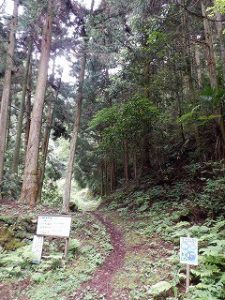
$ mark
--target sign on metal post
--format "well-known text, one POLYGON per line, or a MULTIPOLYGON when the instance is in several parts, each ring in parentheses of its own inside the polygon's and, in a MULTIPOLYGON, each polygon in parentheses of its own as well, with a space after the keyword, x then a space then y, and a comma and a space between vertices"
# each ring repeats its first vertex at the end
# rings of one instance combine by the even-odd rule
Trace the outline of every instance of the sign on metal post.
POLYGON ((43 236, 38 236, 34 235, 32 247, 32 259, 33 263, 40 263, 41 259, 42 251, 43 247, 43 243, 44 239, 43 236))
POLYGON ((198 240, 197 238, 185 237, 181 237, 180 240, 180 262, 186 264, 186 293, 188 293, 190 284, 190 265, 198 265, 198 240))
POLYGON ((198 265, 198 240, 197 238, 185 237, 181 237, 180 240, 180 262, 185 264, 192 265, 198 265))

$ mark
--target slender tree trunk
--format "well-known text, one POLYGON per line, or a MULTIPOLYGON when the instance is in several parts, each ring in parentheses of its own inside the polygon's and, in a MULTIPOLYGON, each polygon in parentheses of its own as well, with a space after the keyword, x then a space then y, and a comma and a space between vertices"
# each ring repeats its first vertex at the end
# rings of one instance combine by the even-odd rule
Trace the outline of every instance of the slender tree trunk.
MULTIPOLYGON (((83 42, 83 47, 81 47, 81 57, 80 70, 78 82, 78 87, 76 103, 76 108, 74 125, 73 129, 71 142, 70 145, 70 151, 66 174, 64 189, 63 202, 63 211, 68 213, 69 209, 69 205, 71 193, 71 188, 73 172, 73 167, 75 159, 76 150, 77 144, 77 140, 80 127, 81 111, 82 107, 83 93, 83 89, 85 73, 86 63, 86 45, 87 39, 86 35, 85 24, 83 24, 82 33, 84 41, 83 42)), ((90 11, 90 15, 92 15, 95 2, 95 0, 92 0, 91 5, 90 11)))
POLYGON ((32 44, 33 42, 31 38, 28 49, 27 60, 25 68, 25 73, 23 85, 21 100, 20 106, 19 117, 17 127, 17 131, 15 147, 14 151, 13 162, 12 167, 13 173, 17 174, 18 172, 19 158, 21 142, 22 129, 24 113, 25 102, 27 89, 27 86, 29 71, 30 62, 32 53, 32 44))
POLYGON ((81 67, 79 77, 79 83, 76 102, 76 108, 74 125, 73 129, 71 142, 70 145, 70 151, 66 174, 64 189, 63 202, 63 210, 64 212, 68 212, 71 193, 71 187, 73 171, 76 150, 77 144, 77 140, 80 127, 81 112, 83 96, 83 88, 85 72, 86 62, 86 55, 85 50, 87 49, 81 49, 82 54, 81 61, 81 67))
POLYGON ((32 110, 31 106, 32 88, 32 64, 30 64, 29 73, 29 78, 27 86, 27 94, 25 108, 26 123, 25 128, 25 150, 26 150, 28 143, 30 127, 31 117, 31 110, 32 110))
POLYGON ((20 202, 30 204, 28 205, 33 206, 36 204, 38 188, 38 173, 37 175, 40 138, 41 124, 45 93, 47 80, 48 70, 48 65, 50 53, 51 40, 52 24, 53 0, 48 0, 48 13, 44 27, 42 39, 41 51, 41 55, 36 88, 34 104, 31 121, 30 130, 26 155, 25 167, 23 179, 22 189, 20 198, 20 202))
POLYGON ((51 101, 48 106, 48 112, 45 130, 44 129, 44 133, 41 152, 41 156, 40 160, 41 160, 39 167, 39 176, 38 174, 39 181, 37 197, 37 203, 39 203, 41 199, 41 194, 43 185, 45 169, 48 151, 49 141, 52 124, 53 119, 54 103, 51 101))
MULTIPOLYGON (((191 57, 192 57, 192 53, 190 45, 191 44, 190 35, 187 30, 189 29, 189 23, 188 21, 186 12, 185 12, 182 19, 183 32, 184 54, 184 59, 186 63, 186 72, 188 80, 187 82, 188 84, 187 96, 191 101, 192 105, 195 106, 197 105, 196 91, 194 82, 193 77, 193 67, 191 57)), ((199 131, 199 129, 196 123, 194 123, 194 134, 196 142, 197 150, 200 150, 201 146, 200 136, 199 131)))
POLYGON ((137 181, 137 152, 135 148, 134 150, 133 158, 133 162, 134 176, 134 180, 137 181))
POLYGON ((200 54, 199 45, 195 45, 195 58, 196 68, 197 76, 198 88, 201 89, 202 87, 202 76, 201 65, 200 54))
POLYGON ((223 77, 223 87, 225 84, 225 42, 224 38, 223 29, 222 17, 220 13, 217 13, 216 16, 217 21, 216 24, 217 29, 218 37, 220 44, 220 54, 222 63, 223 77))
POLYGON ((203 21, 204 27, 205 39, 207 47, 207 61, 208 65, 209 73, 210 84, 212 88, 216 89, 218 85, 217 79, 216 68, 216 62, 214 52, 213 44, 212 31, 209 21, 206 17, 207 16, 206 11, 205 5, 204 5, 203 1, 201 1, 201 5, 202 15, 205 17, 203 21))
MULTIPOLYGON (((182 111, 181 98, 178 90, 177 92, 176 90, 175 94, 176 100, 177 98, 178 112, 178 116, 181 117, 182 115, 182 111)), ((184 127, 182 123, 180 125, 180 129, 181 137, 184 144, 185 140, 184 127)))
POLYGON ((116 177, 115 172, 116 170, 115 165, 115 161, 113 158, 110 165, 110 191, 113 192, 115 188, 116 184, 116 177))
POLYGON ((47 159, 49 142, 50 137, 51 129, 53 125, 54 110, 55 104, 57 100, 61 82, 61 79, 58 85, 54 101, 50 101, 48 104, 48 112, 46 126, 45 128, 43 140, 41 154, 42 152, 42 160, 40 166, 40 177, 39 175, 40 180, 38 188, 38 193, 37 202, 40 202, 41 200, 41 195, 43 184, 45 172, 46 163, 47 159))
POLYGON ((129 157, 128 142, 126 138, 124 141, 124 173, 125 183, 128 184, 129 180, 129 157))
POLYGON ((1 101, 0 120, 0 125, 1 123, 0 130, 0 186, 1 186, 3 178, 4 160, 4 154, 7 142, 7 132, 8 114, 10 94, 11 82, 11 76, 13 68, 14 63, 13 62, 14 56, 15 40, 15 36, 17 24, 18 14, 18 6, 19 0, 14 0, 14 9, 12 18, 10 24, 10 29, 8 49, 7 53, 6 68, 4 79, 4 83, 1 101))
POLYGON ((104 162, 102 162, 101 165, 101 196, 105 195, 104 194, 104 162))
POLYGON ((104 161, 104 165, 105 179, 105 195, 108 195, 108 163, 106 157, 104 161))

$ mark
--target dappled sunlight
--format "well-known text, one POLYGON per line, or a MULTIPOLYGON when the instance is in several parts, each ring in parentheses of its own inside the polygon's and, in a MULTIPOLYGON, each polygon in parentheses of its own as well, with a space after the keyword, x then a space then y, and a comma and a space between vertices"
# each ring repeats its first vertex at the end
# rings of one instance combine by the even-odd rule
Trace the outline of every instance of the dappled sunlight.
POLYGON ((101 203, 101 198, 94 198, 91 192, 88 188, 85 188, 75 193, 72 197, 72 202, 75 202, 79 210, 86 211, 93 211, 97 209, 101 203))

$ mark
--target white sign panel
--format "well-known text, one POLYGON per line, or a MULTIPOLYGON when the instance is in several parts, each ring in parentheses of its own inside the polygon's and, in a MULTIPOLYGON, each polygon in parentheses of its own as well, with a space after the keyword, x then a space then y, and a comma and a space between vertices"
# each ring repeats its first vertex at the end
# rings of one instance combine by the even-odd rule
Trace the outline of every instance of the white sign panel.
POLYGON ((180 240, 180 262, 185 264, 192 265, 198 265, 198 239, 196 238, 185 237, 181 237, 180 240))
POLYGON ((33 239, 32 250, 32 258, 34 263, 39 263, 41 260, 42 251, 43 247, 43 240, 44 240, 43 236, 37 236, 35 235, 33 239))
POLYGON ((44 215, 38 217, 37 234, 38 235, 48 236, 65 237, 69 238, 71 223, 71 216, 58 216, 44 215))

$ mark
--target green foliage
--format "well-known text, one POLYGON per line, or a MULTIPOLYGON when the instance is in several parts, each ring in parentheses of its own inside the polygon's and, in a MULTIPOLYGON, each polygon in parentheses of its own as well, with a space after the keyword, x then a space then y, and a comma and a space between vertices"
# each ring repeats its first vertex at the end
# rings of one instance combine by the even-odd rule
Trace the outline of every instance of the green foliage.
POLYGON ((224 212, 225 202, 225 177, 221 177, 223 178, 213 179, 207 179, 206 184, 206 185, 203 190, 199 197, 200 205, 200 206, 209 208, 212 212, 217 213, 215 214, 222 213, 223 210, 224 212))
POLYGON ((147 44, 151 46, 157 43, 161 44, 159 43, 165 42, 166 38, 166 34, 162 32, 158 31, 151 31, 149 34, 147 42, 147 44))
MULTIPOLYGON (((85 216, 77 214, 73 220, 67 260, 63 260, 63 255, 64 243, 60 244, 58 239, 49 241, 46 237, 43 249, 44 253, 40 264, 33 264, 32 260, 31 245, 26 246, 13 251, 6 251, 0 250, 0 280, 11 281, 13 282, 27 277, 31 278, 31 284, 27 295, 23 290, 21 297, 25 296, 32 300, 49 299, 63 299, 72 293, 80 286, 82 282, 87 281, 96 269, 96 268, 102 264, 106 256, 112 249, 110 242, 110 238, 103 225, 90 215, 86 214, 85 216), (77 238, 82 237, 82 244, 77 238), (59 253, 59 248, 62 249, 59 253)), ((22 226, 19 222, 17 226, 22 226)), ((7 222, 9 219, 5 218, 7 222)))
POLYGON ((199 104, 198 106, 194 107, 191 111, 184 114, 182 116, 178 118, 178 123, 187 124, 191 124, 195 123, 199 125, 203 125, 207 124, 207 122, 218 119, 221 116, 219 115, 212 114, 210 115, 201 115, 200 106, 199 104))
MULTIPOLYGON (((225 261, 224 253, 225 251, 225 222, 223 217, 224 205, 224 178, 220 176, 221 172, 221 165, 216 162, 207 162, 206 164, 194 165, 189 166, 188 170, 195 176, 198 174, 209 174, 215 178, 206 180, 202 189, 201 193, 194 193, 188 182, 177 182, 177 184, 168 186, 155 186, 144 192, 140 191, 125 194, 117 193, 113 196, 114 201, 110 206, 111 209, 115 209, 119 212, 123 209, 121 216, 129 216, 130 213, 128 209, 135 209, 135 214, 138 214, 139 209, 151 199, 151 206, 140 212, 144 221, 134 224, 130 230, 143 234, 152 239, 156 236, 160 236, 165 240, 175 245, 175 251, 172 251, 169 260, 173 265, 168 273, 171 277, 170 280, 165 279, 165 286, 164 280, 149 287, 148 292, 154 294, 157 299, 168 299, 167 292, 174 295, 175 299, 182 298, 182 294, 179 290, 179 286, 184 283, 185 277, 184 271, 179 262, 178 250, 180 237, 190 235, 199 239, 199 265, 192 269, 192 278, 193 282, 189 293, 185 299, 205 299, 224 299, 225 283, 224 277, 225 261), (196 214, 203 212, 208 211, 204 220, 196 218, 196 214), (221 216, 214 220, 211 219, 213 213, 221 216), (122 200, 127 207, 121 205, 122 200), (202 222, 196 225, 195 221, 202 222), (185 202, 182 195, 186 196, 185 202), (137 206, 131 205, 131 203, 138 205, 137 206)), ((134 299, 144 298, 147 292, 138 290, 136 293, 132 292, 134 299)))
POLYGON ((203 245, 200 249, 199 265, 197 269, 192 269, 192 275, 200 281, 197 285, 191 288, 189 297, 188 299, 218 299, 224 299, 225 295, 225 280, 224 276, 225 262, 224 251, 225 253, 225 235, 224 231, 225 225, 225 220, 219 220, 214 222, 212 226, 208 227, 208 231, 203 234, 203 230, 200 237, 200 245, 203 245))
POLYGON ((69 246, 69 250, 72 254, 76 254, 80 246, 80 242, 76 239, 70 239, 69 246))
POLYGON ((171 283, 170 283, 166 281, 161 281, 152 286, 150 290, 148 291, 149 293, 150 294, 154 296, 158 296, 170 290, 172 287, 171 283))
POLYGON ((124 138, 131 140, 133 139, 135 140, 141 136, 149 125, 152 120, 157 116, 158 112, 157 108, 146 98, 139 98, 137 97, 125 103, 119 105, 115 105, 109 108, 106 108, 100 111, 95 115, 90 124, 90 129, 96 129, 100 131, 103 139, 101 146, 105 149, 111 148, 117 145, 117 143, 121 143, 124 138))
POLYGON ((20 276, 24 276, 23 275, 26 269, 30 267, 32 258, 31 247, 32 246, 25 246, 20 248, 19 248, 15 251, 7 253, 3 253, 5 252, 0 253, 0 279, 2 280, 7 278, 11 278, 20 276))
POLYGON ((43 204, 46 204, 52 207, 56 207, 60 205, 62 202, 62 196, 59 191, 59 189, 57 183, 49 178, 46 178, 43 184, 42 192, 41 201, 43 204))
POLYGON ((214 6, 209 9, 212 10, 214 12, 219 12, 223 14, 225 13, 225 1, 223 0, 215 0, 214 2, 214 6))

